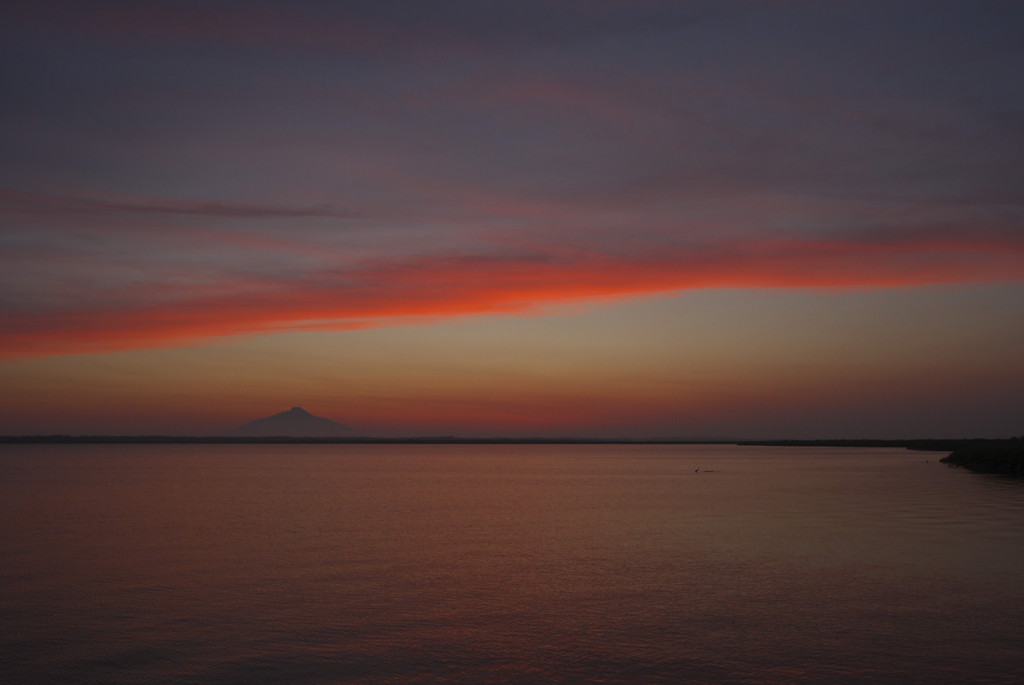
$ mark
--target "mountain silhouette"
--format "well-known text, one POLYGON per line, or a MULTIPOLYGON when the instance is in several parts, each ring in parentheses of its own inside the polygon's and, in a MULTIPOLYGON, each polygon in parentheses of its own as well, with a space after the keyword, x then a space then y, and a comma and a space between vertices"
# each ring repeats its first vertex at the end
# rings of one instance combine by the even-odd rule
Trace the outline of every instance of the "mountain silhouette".
POLYGON ((300 407, 294 407, 289 410, 272 416, 255 420, 236 429, 233 434, 246 436, 307 437, 342 437, 354 435, 354 431, 349 427, 325 418, 315 416, 300 407))

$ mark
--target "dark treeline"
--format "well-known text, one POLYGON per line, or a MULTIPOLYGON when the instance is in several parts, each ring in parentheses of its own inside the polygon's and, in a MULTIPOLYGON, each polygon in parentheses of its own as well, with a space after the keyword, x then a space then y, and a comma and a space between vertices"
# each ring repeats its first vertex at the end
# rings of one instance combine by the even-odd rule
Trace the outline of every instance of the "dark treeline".
POLYGON ((951 466, 962 467, 978 473, 997 474, 1024 478, 1024 436, 1015 438, 1000 440, 975 440, 954 449, 951 454, 939 460, 951 466))

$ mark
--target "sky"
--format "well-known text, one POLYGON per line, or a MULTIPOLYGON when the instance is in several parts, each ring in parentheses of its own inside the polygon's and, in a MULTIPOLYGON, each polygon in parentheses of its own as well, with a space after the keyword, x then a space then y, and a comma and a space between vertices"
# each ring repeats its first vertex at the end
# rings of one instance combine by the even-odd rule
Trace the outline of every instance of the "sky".
POLYGON ((1024 15, 1017 0, 621 0, 37 1, 5 4, 0 19, 0 434, 222 434, 245 422, 298 405, 369 435, 562 436, 630 438, 876 438, 1007 437, 1024 433, 1024 15))

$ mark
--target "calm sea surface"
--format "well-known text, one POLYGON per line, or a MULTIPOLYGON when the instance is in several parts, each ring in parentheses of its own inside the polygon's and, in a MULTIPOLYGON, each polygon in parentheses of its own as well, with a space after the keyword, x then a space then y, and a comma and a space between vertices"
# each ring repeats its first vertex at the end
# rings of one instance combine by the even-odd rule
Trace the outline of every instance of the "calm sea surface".
POLYGON ((971 474, 936 463, 941 454, 900 450, 675 446, 142 445, 88 446, 0 446, 0 683, 836 683, 1024 683, 1024 483, 971 474))

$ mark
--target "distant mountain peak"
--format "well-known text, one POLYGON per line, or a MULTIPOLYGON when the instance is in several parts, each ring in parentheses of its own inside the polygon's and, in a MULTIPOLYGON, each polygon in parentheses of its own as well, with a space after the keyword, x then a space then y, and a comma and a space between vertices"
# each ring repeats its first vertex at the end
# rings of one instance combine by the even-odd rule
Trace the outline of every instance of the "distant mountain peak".
POLYGON ((342 437, 351 436, 356 433, 349 427, 326 418, 315 416, 300 406, 295 406, 288 410, 268 417, 255 420, 237 428, 233 433, 239 435, 269 437, 342 437))

